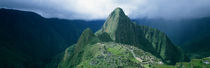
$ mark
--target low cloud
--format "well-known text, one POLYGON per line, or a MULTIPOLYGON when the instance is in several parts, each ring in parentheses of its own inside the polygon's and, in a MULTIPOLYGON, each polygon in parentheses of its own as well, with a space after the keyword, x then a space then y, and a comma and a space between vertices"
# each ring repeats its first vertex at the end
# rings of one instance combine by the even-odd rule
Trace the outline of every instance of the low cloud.
POLYGON ((110 12, 116 8, 117 7, 121 7, 129 17, 134 18, 154 18, 173 19, 193 18, 198 18, 210 16, 210 0, 0 0, 0 7, 7 8, 11 8, 18 9, 22 10, 33 11, 45 17, 53 17, 69 19, 84 19, 88 20, 97 19, 106 19, 110 12))

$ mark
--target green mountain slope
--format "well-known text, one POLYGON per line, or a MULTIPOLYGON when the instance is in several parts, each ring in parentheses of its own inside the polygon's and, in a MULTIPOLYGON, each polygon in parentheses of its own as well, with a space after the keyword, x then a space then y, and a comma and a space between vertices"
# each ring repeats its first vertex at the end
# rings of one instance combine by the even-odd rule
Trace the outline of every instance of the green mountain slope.
POLYGON ((107 68, 112 67, 110 68, 126 67, 130 68, 135 67, 133 68, 140 67, 152 67, 157 64, 162 64, 163 61, 167 64, 174 64, 179 61, 183 61, 184 60, 184 56, 182 52, 178 48, 174 46, 165 34, 156 29, 150 28, 145 26, 141 26, 131 22, 131 20, 126 16, 121 8, 117 8, 111 13, 101 29, 95 33, 95 36, 90 29, 88 29, 84 30, 77 43, 74 45, 66 49, 64 56, 60 63, 59 62, 58 68, 81 68, 88 67, 92 68, 97 67, 107 68))
POLYGON ((183 53, 181 49, 174 45, 173 44, 170 40, 165 33, 159 31, 159 30, 144 26, 141 27, 144 32, 145 36, 145 37, 151 44, 152 42, 152 45, 156 53, 157 51, 158 55, 160 55, 162 59, 164 59, 165 62, 168 63, 174 64, 176 62, 182 61, 187 59, 185 59, 186 57, 183 53))
POLYGON ((79 39, 77 43, 78 44, 75 44, 73 49, 71 49, 71 48, 66 51, 65 54, 65 55, 62 61, 59 66, 61 66, 61 68, 63 68, 76 67, 76 65, 77 65, 82 61, 83 55, 86 49, 87 46, 88 48, 88 44, 94 44, 99 41, 99 40, 89 28, 85 30, 84 30, 79 39), (69 54, 68 50, 70 50, 73 50, 71 54, 71 51, 70 52, 70 54, 69 54), (65 56, 68 55, 71 55, 69 56, 65 56))
POLYGON ((0 63, 5 63, 5 65, 1 65, 0 67, 4 68, 8 68, 8 66, 10 66, 14 68, 19 67, 19 66, 11 64, 15 61, 21 62, 16 64, 19 64, 22 68, 32 68, 43 67, 45 63, 52 59, 51 58, 51 57, 62 51, 68 45, 66 42, 58 32, 54 30, 54 28, 47 23, 46 19, 35 13, 31 12, 27 12, 14 10, 4 9, 0 9, 0 43, 2 43, 4 44, 0 45, 11 52, 5 53, 2 51, 0 58, 6 58, 2 56, 10 55, 10 53, 14 53, 12 54, 19 56, 20 58, 24 58, 24 62, 21 61, 23 60, 18 60, 18 58, 12 57, 5 57, 9 59, 4 59, 8 62, 0 61, 0 63), (13 60, 14 61, 8 61, 11 59, 13 60), (54 49, 56 48, 57 50, 54 49))
POLYGON ((185 52, 189 54, 187 55, 191 58, 200 58, 209 57, 210 55, 210 49, 209 51, 210 47, 210 41, 209 43, 210 39, 209 41, 210 36, 202 36, 204 37, 196 38, 195 39, 188 42, 183 45, 182 47, 185 51, 185 52))
POLYGON ((146 19, 136 20, 139 24, 148 26, 159 29, 161 31, 162 31, 167 34, 167 35, 172 41, 172 42, 178 46, 179 46, 187 53, 188 57, 193 58, 197 58, 197 59, 206 57, 210 56, 209 50, 210 48, 209 37, 210 39, 210 17, 203 17, 205 18, 188 19, 177 20, 172 20, 154 19, 146 19))
POLYGON ((139 28, 137 27, 139 26, 131 22, 131 20, 126 16, 121 8, 118 8, 114 10, 110 15, 104 24, 101 30, 101 33, 105 33, 104 32, 110 35, 111 39, 116 42, 119 43, 127 44, 136 45, 136 46, 141 48, 147 51, 151 51, 151 53, 153 49, 154 50, 151 46, 150 48, 150 43, 144 38, 143 31, 139 28))
POLYGON ((75 52, 70 50, 75 47, 69 47, 65 52, 64 58, 62 60, 58 67, 59 68, 75 68, 73 67, 80 68, 100 68, 98 67, 105 68, 111 68, 124 67, 128 68, 133 67, 147 67, 151 66, 155 64, 161 63, 162 61, 151 54, 152 53, 146 52, 138 48, 134 47, 130 45, 126 45, 112 42, 98 42, 98 43, 90 45, 87 45, 84 50, 82 54, 83 55, 78 57, 81 57, 80 60, 77 59, 79 58, 73 58, 75 59, 67 60, 71 58, 70 56, 75 55, 74 53, 75 52), (71 62, 72 60, 80 61, 79 64, 75 65, 75 62, 71 62), (69 65, 73 65, 74 66, 69 66, 69 65))
POLYGON ((74 20, 54 19, 55 18, 48 19, 41 16, 35 13, 26 11, 22 11, 10 9, 5 9, 1 8, 0 11, 0 47, 2 48, 0 52, 0 59, 1 57, 0 64, 0 68, 44 68, 47 63, 51 61, 53 57, 62 52, 70 45, 71 45, 77 41, 80 35, 85 28, 89 27, 93 29, 95 31, 99 29, 100 22, 104 22, 102 21, 92 21, 74 20), (16 63, 13 62, 18 62, 16 63))
POLYGON ((89 30, 91 29, 86 29, 82 34, 77 44, 66 49, 64 56, 61 62, 58 66, 58 68, 74 68, 74 67, 78 68, 89 67, 89 68, 96 67, 104 67, 102 68, 111 67, 133 67, 143 67, 155 64, 157 64, 162 61, 151 54, 152 53, 146 52, 138 48, 134 47, 130 45, 126 45, 118 43, 110 42, 102 42, 89 30), (148 58, 145 58, 146 57, 148 58))
POLYGON ((180 50, 175 46, 173 44, 167 36, 163 33, 159 31, 159 30, 144 26, 138 25, 134 23, 126 16, 121 8, 117 8, 110 14, 103 26, 101 30, 100 30, 95 34, 99 35, 103 33, 107 33, 111 38, 114 42, 120 43, 133 45, 146 51, 152 53, 152 54, 165 60, 166 63, 170 63, 173 64, 178 61, 182 61, 184 56, 180 50), (176 54, 176 56, 173 55, 176 54))

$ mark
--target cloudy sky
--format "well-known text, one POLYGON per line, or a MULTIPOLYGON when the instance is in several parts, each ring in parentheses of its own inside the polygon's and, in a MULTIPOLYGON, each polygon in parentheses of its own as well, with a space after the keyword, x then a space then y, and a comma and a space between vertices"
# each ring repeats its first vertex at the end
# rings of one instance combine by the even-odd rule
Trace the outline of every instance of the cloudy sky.
POLYGON ((45 17, 49 18, 53 17, 69 19, 84 19, 88 20, 99 19, 106 19, 110 12, 116 8, 117 7, 121 7, 128 16, 134 19, 135 18, 154 18, 173 19, 193 18, 198 18, 210 16, 210 0, 0 0, 0 8, 10 8, 22 10, 31 11, 35 12, 45 17))

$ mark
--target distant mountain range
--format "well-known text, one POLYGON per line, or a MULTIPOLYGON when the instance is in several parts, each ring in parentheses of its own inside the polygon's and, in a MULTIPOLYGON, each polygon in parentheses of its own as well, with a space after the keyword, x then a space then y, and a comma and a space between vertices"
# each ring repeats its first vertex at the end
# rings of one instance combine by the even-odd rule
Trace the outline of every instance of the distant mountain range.
POLYGON ((174 43, 179 46, 182 45, 187 42, 194 39, 199 38, 202 36, 205 36, 210 35, 210 29, 209 31, 210 21, 210 17, 204 17, 206 18, 193 19, 189 19, 175 20, 171 20, 155 19, 137 19, 133 21, 136 21, 136 23, 143 25, 149 26, 155 28, 156 28, 166 33, 173 42, 174 43))
POLYGON ((209 57, 210 55, 210 49, 209 51, 210 46, 209 39, 208 39, 210 36, 210 17, 204 17, 206 18, 192 19, 175 20, 171 20, 155 19, 142 19, 136 20, 138 24, 139 24, 143 25, 148 26, 159 29, 161 31, 165 32, 169 37, 175 45, 180 46, 182 47, 185 52, 190 53, 189 56, 191 58, 200 58, 209 57))

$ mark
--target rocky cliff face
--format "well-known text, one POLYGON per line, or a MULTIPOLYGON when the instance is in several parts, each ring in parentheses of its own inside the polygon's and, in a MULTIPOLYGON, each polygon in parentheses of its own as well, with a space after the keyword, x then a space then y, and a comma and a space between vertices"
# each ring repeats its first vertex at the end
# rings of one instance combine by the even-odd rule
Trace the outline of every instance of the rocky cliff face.
POLYGON ((141 26, 141 28, 144 33, 145 38, 151 43, 155 51, 165 62, 165 63, 174 64, 176 63, 174 62, 183 61, 185 56, 184 55, 182 51, 172 43, 165 33, 158 31, 160 30, 155 29, 145 26, 141 26))

